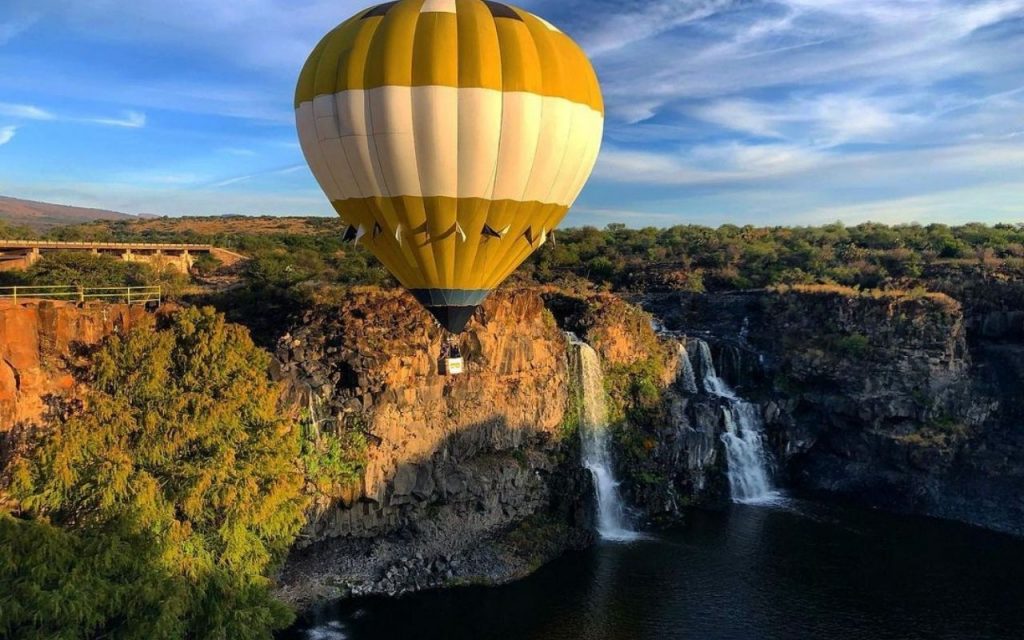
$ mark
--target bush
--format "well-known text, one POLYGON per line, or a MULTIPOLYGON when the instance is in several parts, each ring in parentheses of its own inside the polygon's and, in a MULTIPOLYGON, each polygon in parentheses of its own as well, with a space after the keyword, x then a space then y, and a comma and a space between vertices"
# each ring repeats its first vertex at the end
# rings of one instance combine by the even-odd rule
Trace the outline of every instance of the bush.
POLYGON ((842 354, 852 357, 861 357, 866 353, 870 346, 870 340, 864 335, 855 333, 850 335, 840 337, 834 341, 835 348, 842 354))
POLYGON ((8 468, 6 483, 23 510, 23 522, 4 522, 2 548, 9 549, 39 535, 47 544, 36 553, 6 555, 0 588, 0 628, 13 637, 50 637, 47 630, 60 629, 58 637, 135 637, 270 638, 270 630, 288 624, 291 613, 269 595, 269 574, 291 544, 304 519, 298 427, 278 412, 278 389, 267 379, 268 354, 255 347, 244 328, 228 324, 212 308, 181 310, 162 331, 142 329, 111 337, 93 356, 83 410, 56 419, 8 468), (106 555, 89 558, 98 548, 106 555))

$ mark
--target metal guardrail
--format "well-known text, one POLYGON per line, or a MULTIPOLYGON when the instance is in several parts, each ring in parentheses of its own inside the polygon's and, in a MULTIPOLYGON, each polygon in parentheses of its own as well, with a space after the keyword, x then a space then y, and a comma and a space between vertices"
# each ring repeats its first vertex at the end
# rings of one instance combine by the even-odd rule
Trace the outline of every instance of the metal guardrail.
POLYGON ((16 303, 19 299, 37 299, 80 302, 91 300, 102 300, 110 302, 123 302, 129 304, 161 303, 163 289, 159 286, 113 287, 85 287, 70 285, 39 285, 37 286, 22 286, 0 287, 0 300, 11 300, 16 303))
POLYGON ((206 244, 122 242, 88 241, 57 241, 35 240, 0 240, 0 247, 23 248, 45 248, 49 249, 70 248, 125 248, 183 250, 199 250, 203 251, 212 249, 214 245, 206 244))

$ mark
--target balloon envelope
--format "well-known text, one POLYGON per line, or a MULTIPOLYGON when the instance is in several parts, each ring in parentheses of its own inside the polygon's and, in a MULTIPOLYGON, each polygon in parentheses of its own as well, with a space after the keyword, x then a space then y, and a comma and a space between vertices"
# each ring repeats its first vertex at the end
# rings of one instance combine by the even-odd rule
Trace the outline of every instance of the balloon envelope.
POLYGON ((596 75, 581 48, 553 25, 521 9, 484 0, 400 0, 365 9, 328 33, 313 50, 299 77, 295 101, 298 136, 311 170, 341 218, 351 225, 349 235, 366 246, 449 331, 459 333, 482 300, 534 251, 563 218, 592 171, 601 142, 605 109, 596 75))

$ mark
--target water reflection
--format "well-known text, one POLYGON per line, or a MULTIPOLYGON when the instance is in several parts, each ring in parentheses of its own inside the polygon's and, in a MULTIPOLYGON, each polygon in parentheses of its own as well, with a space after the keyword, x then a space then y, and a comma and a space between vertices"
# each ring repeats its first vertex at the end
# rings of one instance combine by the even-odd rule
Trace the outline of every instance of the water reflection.
POLYGON ((632 640, 675 638, 714 640, 825 638, 841 640, 985 639, 1024 638, 1024 541, 963 526, 924 519, 893 517, 871 512, 787 500, 780 508, 735 505, 725 512, 693 511, 684 527, 626 545, 604 543, 585 552, 567 555, 525 580, 499 588, 467 588, 418 594, 395 599, 372 598, 330 606, 283 637, 372 639, 405 638, 485 639, 490 638, 632 640))

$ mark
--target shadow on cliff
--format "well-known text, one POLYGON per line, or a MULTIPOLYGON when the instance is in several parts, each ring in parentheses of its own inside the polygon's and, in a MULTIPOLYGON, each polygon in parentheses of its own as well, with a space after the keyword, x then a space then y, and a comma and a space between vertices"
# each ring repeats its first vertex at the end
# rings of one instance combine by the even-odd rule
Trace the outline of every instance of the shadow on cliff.
MULTIPOLYGON (((470 538, 499 531, 535 514, 544 514, 574 528, 589 528, 590 479, 579 463, 578 444, 575 434, 563 435, 524 426, 512 427, 502 415, 451 431, 427 454, 401 460, 381 479, 374 481, 365 471, 359 497, 333 496, 328 506, 312 517, 304 533, 308 544, 330 538, 394 536, 407 540, 415 538, 470 538), (453 528, 444 530, 445 522, 453 528)), ((398 444, 382 440, 379 435, 367 430, 367 439, 382 447, 398 444)))

